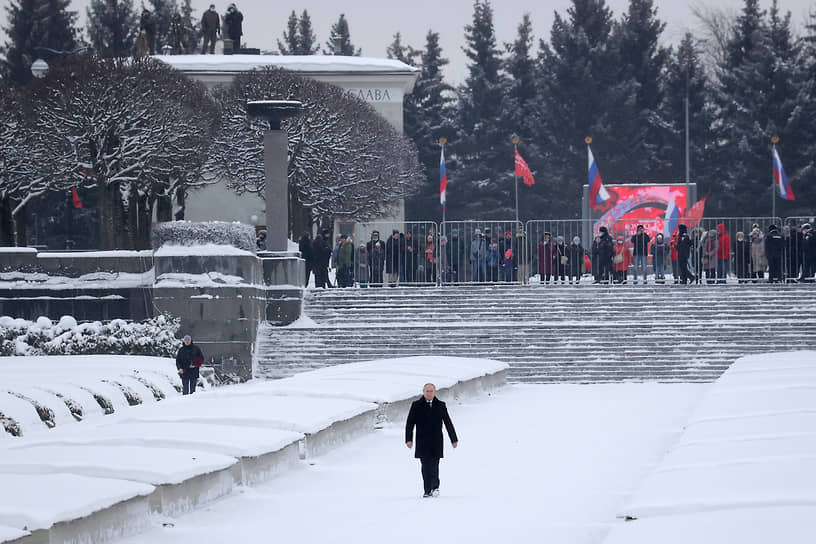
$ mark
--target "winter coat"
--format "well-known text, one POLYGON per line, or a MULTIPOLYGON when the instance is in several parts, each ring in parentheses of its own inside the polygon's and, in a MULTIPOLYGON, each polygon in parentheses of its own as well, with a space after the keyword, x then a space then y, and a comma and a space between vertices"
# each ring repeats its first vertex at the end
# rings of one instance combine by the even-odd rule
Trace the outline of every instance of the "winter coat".
POLYGON ((240 42, 240 38, 243 34, 242 27, 243 16, 241 12, 236 9, 232 10, 229 10, 225 16, 224 21, 228 37, 235 42, 240 42))
POLYGON ((655 241, 652 246, 650 251, 653 257, 653 263, 661 262, 665 263, 667 254, 669 251, 669 247, 665 240, 662 242, 655 241))
POLYGON ((498 248, 500 253, 500 257, 503 261, 507 250, 511 250, 512 254, 512 259, 515 263, 516 259, 517 251, 515 240, 516 239, 510 238, 511 239, 504 238, 499 242, 498 248))
POLYGON ((569 262, 568 247, 563 243, 557 243, 554 245, 555 261, 555 268, 557 271, 557 276, 566 275, 568 270, 569 262), (567 263, 563 263, 562 257, 566 257, 567 263))
POLYGON ((677 253, 677 261, 682 266, 686 266, 691 255, 692 249, 692 241, 687 232, 684 230, 679 232, 677 239, 676 249, 677 253))
POLYGON ((356 249, 355 254, 355 277, 361 284, 369 282, 369 267, 367 253, 364 247, 356 249))
POLYGON ((446 245, 448 254, 448 264, 453 267, 454 265, 458 269, 464 266, 466 260, 464 242, 457 236, 451 235, 450 239, 446 245))
POLYGON ((191 342, 189 345, 183 345, 177 353, 176 360, 176 368, 184 372, 180 375, 185 378, 192 378, 197 379, 199 376, 199 368, 204 361, 203 354, 200 348, 191 342))
POLYGON ((670 256, 671 261, 676 262, 678 261, 678 233, 673 233, 670 239, 669 246, 671 251, 670 256))
POLYGON ((651 240, 650 236, 644 232, 632 236, 631 241, 635 256, 647 256, 649 252, 649 244, 651 240))
POLYGON ((716 234, 714 234, 712 230, 704 234, 701 240, 702 252, 701 256, 703 269, 709 270, 717 268, 717 256, 719 244, 716 234))
POLYGON ((148 36, 155 36, 156 30, 156 24, 152 14, 148 12, 144 12, 141 16, 140 21, 140 30, 144 31, 148 36))
POLYGON ((717 225, 718 237, 718 244, 717 259, 721 261, 728 261, 730 257, 731 241, 729 234, 727 234, 725 224, 721 223, 717 225))
POLYGON ((487 250, 485 257, 486 266, 488 270, 497 270, 502 259, 500 252, 498 248, 491 245, 487 250))
POLYGON ((616 244, 614 248, 613 264, 614 270, 618 272, 627 271, 629 267, 633 262, 633 258, 626 244, 620 243, 622 244, 616 244), (621 256, 620 262, 615 262, 618 256, 621 256))
POLYGON ((615 244, 611 236, 608 232, 604 232, 600 237, 598 255, 599 263, 607 263, 611 262, 613 256, 615 244))
POLYGON ((352 267, 354 263, 354 247, 351 238, 346 238, 340 246, 338 250, 337 262, 336 262, 338 270, 345 267, 352 267))
POLYGON ((312 244, 312 257, 314 266, 322 266, 327 267, 332 254, 332 249, 329 245, 328 239, 323 235, 316 237, 312 244))
POLYGON ((405 442, 414 442, 415 458, 443 458, 443 444, 442 425, 444 424, 452 444, 458 442, 458 438, 444 402, 435 397, 429 406, 424 396, 412 402, 406 422, 405 435, 405 442), (416 436, 414 440, 414 430, 416 426, 416 436))
POLYGON ((421 262, 422 257, 419 252, 419 246, 416 239, 412 237, 404 236, 404 247, 405 253, 404 262, 406 271, 412 271, 417 270, 419 262, 421 262))
POLYGON ((783 254, 783 250, 784 242, 782 237, 777 230, 771 230, 765 238, 765 252, 768 262, 775 261, 781 261, 783 254))
POLYGON ((435 266, 437 261, 436 248, 435 244, 432 240, 431 242, 427 242, 423 252, 424 256, 424 262, 426 268, 430 266, 435 266))
POLYGON ((575 245, 574 243, 569 246, 567 253, 569 260, 568 266, 569 268, 568 274, 572 277, 579 277, 582 275, 584 262, 584 256, 586 252, 582 245, 575 245))
POLYGON ((755 238, 751 237, 751 255, 752 269, 753 273, 762 272, 766 270, 768 264, 765 251, 765 241, 764 237, 761 233, 755 238))
POLYGON ((471 262, 484 260, 486 255, 486 247, 485 240, 478 238, 474 238, 471 243, 470 254, 470 260, 471 262))
POLYGON ((385 257, 386 273, 398 273, 400 264, 403 262, 405 253, 405 242, 403 234, 399 234, 398 238, 394 240, 393 236, 388 238, 385 248, 385 257))
POLYGON ((386 259, 386 243, 378 239, 377 240, 371 239, 366 245, 368 257, 368 263, 372 273, 379 277, 384 268, 386 259))
POLYGON ((736 240, 734 246, 734 260, 735 272, 738 278, 746 278, 750 277, 751 267, 751 243, 746 239, 741 240, 743 241, 736 240))
POLYGON ((548 242, 539 242, 538 247, 538 262, 539 274, 552 274, 555 267, 555 245, 552 240, 548 242))
POLYGON ((299 250, 303 259, 306 261, 306 265, 307 269, 312 266, 313 257, 312 248, 312 244, 310 239, 308 235, 303 235, 299 241, 299 250))
POLYGON ((215 11, 207 9, 202 16, 201 23, 201 30, 204 35, 214 37, 220 32, 220 17, 215 11))

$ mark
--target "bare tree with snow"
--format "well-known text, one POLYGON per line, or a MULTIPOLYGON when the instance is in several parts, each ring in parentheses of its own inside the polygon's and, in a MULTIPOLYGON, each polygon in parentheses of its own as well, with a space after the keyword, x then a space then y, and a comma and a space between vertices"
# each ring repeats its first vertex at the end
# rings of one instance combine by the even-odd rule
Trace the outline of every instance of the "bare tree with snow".
POLYGON ((282 127, 289 134, 290 229, 296 232, 313 223, 337 217, 358 220, 368 220, 392 212, 394 203, 415 193, 424 175, 414 145, 397 131, 369 105, 336 86, 320 82, 277 68, 266 68, 238 75, 230 86, 215 90, 221 113, 221 130, 213 147, 212 158, 207 167, 210 176, 224 176, 229 187, 240 193, 249 192, 264 195, 263 137, 269 123, 261 120, 247 120, 246 100, 268 99, 297 100, 304 104, 302 115, 283 121, 282 127))
POLYGON ((154 207, 159 199, 169 199, 178 189, 201 183, 200 169, 206 159, 218 122, 217 107, 203 87, 167 65, 149 58, 102 57, 89 53, 68 58, 50 69, 43 80, 36 82, 30 94, 35 132, 50 136, 37 147, 42 152, 50 153, 52 161, 71 174, 52 184, 51 189, 59 190, 78 185, 97 191, 101 249, 150 248, 150 229, 154 207))

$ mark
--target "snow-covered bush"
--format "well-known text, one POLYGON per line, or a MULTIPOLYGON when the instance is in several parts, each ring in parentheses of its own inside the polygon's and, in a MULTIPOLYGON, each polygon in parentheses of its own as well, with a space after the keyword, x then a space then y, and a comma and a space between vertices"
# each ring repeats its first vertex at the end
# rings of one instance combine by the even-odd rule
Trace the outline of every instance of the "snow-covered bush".
POLYGON ((237 222, 221 222, 217 221, 205 222, 174 221, 159 224, 152 232, 152 246, 155 251, 164 245, 174 245, 189 246, 213 244, 231 246, 254 253, 256 249, 255 229, 251 226, 237 222))
POLYGON ((0 411, 0 423, 5 431, 13 436, 17 437, 22 436, 22 431, 20 426, 18 422, 12 418, 6 416, 0 411))
POLYGON ((77 324, 75 319, 65 316, 55 325, 49 320, 41 318, 35 323, 21 319, 0 317, 0 355, 8 356, 114 354, 174 357, 181 343, 176 337, 180 324, 180 319, 165 315, 161 315, 143 322, 131 322, 119 319, 108 322, 93 322, 77 324))

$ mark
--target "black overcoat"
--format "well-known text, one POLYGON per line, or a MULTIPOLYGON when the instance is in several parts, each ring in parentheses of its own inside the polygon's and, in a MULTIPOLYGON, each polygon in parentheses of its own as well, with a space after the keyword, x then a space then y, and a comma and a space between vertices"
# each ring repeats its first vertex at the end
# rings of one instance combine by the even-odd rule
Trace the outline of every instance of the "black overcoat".
POLYGON ((435 397, 429 407, 424 395, 412 403, 406 422, 405 442, 414 442, 415 458, 443 458, 443 442, 442 425, 444 424, 452 443, 459 442, 452 422, 448 414, 446 404, 435 397), (414 441, 414 427, 416 427, 416 438, 414 441))
POLYGON ((183 377, 193 378, 197 379, 199 376, 199 368, 203 362, 203 354, 201 350, 198 346, 191 342, 189 345, 182 345, 177 354, 176 361, 176 365, 179 370, 184 369, 183 377))

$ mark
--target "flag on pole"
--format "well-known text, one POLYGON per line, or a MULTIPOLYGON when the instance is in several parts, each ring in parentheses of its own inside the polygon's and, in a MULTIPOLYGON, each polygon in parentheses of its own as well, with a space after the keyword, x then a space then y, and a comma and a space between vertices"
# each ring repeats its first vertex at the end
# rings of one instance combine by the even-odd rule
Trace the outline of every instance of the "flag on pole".
POLYGON ((679 210, 676 205, 674 197, 673 196, 667 207, 663 223, 663 232, 664 238, 668 239, 674 231, 679 223, 679 210))
POLYGON ((684 221, 688 228, 696 227, 700 222, 704 214, 705 204, 706 200, 709 195, 707 194, 704 198, 693 205, 685 214, 684 221))
POLYGON ((72 187, 71 192, 72 190, 72 199, 73 205, 75 209, 82 209, 82 204, 79 196, 77 191, 75 187, 72 187))
POLYGON ((775 182, 778 186, 780 197, 785 200, 794 201, 795 199, 793 192, 786 175, 780 158, 775 146, 773 148, 773 173, 775 182))
POLYGON ((600 174, 589 144, 587 144, 588 156, 588 173, 589 195, 589 199, 591 207, 596 209, 600 208, 603 203, 611 197, 603 186, 600 174))
POLYGON ((524 184, 528 186, 533 186, 535 183, 531 170, 526 162, 517 150, 515 152, 515 176, 519 177, 523 177, 524 184))
POLYGON ((440 202, 444 210, 446 204, 446 197, 447 179, 445 162, 444 153, 444 146, 441 151, 440 166, 440 202))

